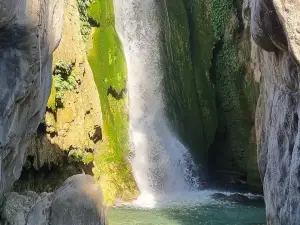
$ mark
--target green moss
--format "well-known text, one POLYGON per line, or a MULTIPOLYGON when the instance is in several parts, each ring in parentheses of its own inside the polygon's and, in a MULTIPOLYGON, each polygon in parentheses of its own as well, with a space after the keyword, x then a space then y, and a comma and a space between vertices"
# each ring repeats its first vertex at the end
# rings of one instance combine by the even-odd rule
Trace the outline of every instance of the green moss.
POLYGON ((76 88, 77 84, 75 76, 76 76, 74 70, 73 72, 73 67, 71 63, 62 61, 58 61, 55 65, 54 67, 53 74, 53 81, 55 89, 55 94, 56 99, 63 99, 64 94, 66 91, 70 91, 76 88))
POLYGON ((52 82, 51 90, 49 98, 47 103, 47 107, 51 109, 53 111, 57 110, 56 109, 56 89, 54 85, 54 82, 52 82))
POLYGON ((88 10, 92 1, 93 0, 77 0, 79 13, 80 15, 81 27, 80 31, 84 41, 87 42, 89 38, 91 30, 91 26, 89 20, 88 10))
POLYGON ((231 0, 212 0, 212 19, 213 29, 215 40, 219 40, 223 37, 225 30, 226 26, 228 23, 229 18, 231 15, 233 7, 233 1, 231 0))
POLYGON ((114 27, 114 22, 113 5, 112 1, 102 1, 98 0, 93 3, 90 8, 90 14, 92 18, 101 24, 101 27, 93 29, 93 47, 87 56, 94 75, 94 79, 98 90, 101 106, 103 122, 103 126, 104 142, 101 147, 101 151, 96 153, 94 163, 96 167, 94 172, 96 177, 100 180, 104 191, 105 198, 108 204, 112 204, 116 198, 120 198, 124 200, 134 199, 137 195, 137 189, 130 166, 126 159, 129 149, 128 125, 127 104, 127 97, 125 94, 122 99, 117 99, 107 94, 110 87, 114 89, 118 92, 126 88, 127 72, 125 59, 120 41, 114 27))
POLYGON ((53 69, 52 83, 51 92, 48 101, 47 106, 54 112, 59 105, 57 103, 58 99, 62 101, 65 92, 73 90, 77 87, 76 76, 75 72, 73 70, 73 65, 69 62, 59 60, 54 66, 53 69))
POLYGON ((91 153, 84 151, 83 151, 79 149, 72 149, 74 150, 70 150, 68 154, 69 160, 71 162, 83 162, 85 164, 89 164, 89 163, 94 161, 94 155, 91 153))
MULTIPOLYGON (((253 134, 254 116, 258 92, 257 86, 254 83, 254 79, 250 73, 246 69, 249 63, 250 55, 249 56, 250 44, 244 44, 250 40, 244 40, 239 37, 239 32, 248 32, 240 28, 242 21, 239 21, 237 3, 232 0, 212 0, 212 17, 215 45, 213 63, 211 71, 213 80, 215 84, 216 99, 219 125, 217 130, 216 137, 210 151, 211 156, 215 159, 215 170, 237 172, 245 179, 249 174, 251 179, 255 180, 252 175, 256 173, 257 169, 254 165, 256 164, 256 151, 255 138, 253 134)), ((247 35, 242 38, 248 38, 247 35)))
POLYGON ((216 110, 214 102, 214 90, 209 78, 209 69, 211 65, 213 42, 213 37, 211 25, 210 7, 210 2, 198 0, 194 1, 184 0, 177 0, 173 1, 166 1, 165 5, 161 7, 163 11, 162 24, 165 32, 162 38, 162 53, 164 57, 165 73, 164 80, 166 99, 168 107, 168 116, 177 132, 184 143, 189 147, 199 163, 206 166, 207 160, 207 151, 214 138, 214 133, 217 125, 216 121, 216 110))

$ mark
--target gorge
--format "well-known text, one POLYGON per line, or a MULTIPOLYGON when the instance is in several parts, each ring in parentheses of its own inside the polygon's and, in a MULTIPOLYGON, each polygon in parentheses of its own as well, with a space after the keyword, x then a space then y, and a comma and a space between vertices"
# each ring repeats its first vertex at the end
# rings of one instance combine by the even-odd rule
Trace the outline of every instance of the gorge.
POLYGON ((266 215, 267 224, 298 225, 299 211, 299 181, 298 138, 299 52, 300 23, 298 13, 300 5, 297 1, 270 0, 77 0, 34 1, 30 0, 0 0, 0 209, 0 224, 10 225, 51 224, 164 224, 168 225, 225 224, 264 224, 266 215), (263 193, 266 211, 262 207, 260 196, 246 193, 263 193), (107 222, 105 205, 109 206, 107 222))

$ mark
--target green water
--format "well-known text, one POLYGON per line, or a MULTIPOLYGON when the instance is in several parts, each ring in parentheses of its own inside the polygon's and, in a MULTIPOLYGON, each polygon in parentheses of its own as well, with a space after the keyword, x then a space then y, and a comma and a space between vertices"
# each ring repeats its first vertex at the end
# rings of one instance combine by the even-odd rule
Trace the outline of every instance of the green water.
POLYGON ((111 208, 108 211, 108 219, 110 225, 260 225, 265 224, 265 214, 263 206, 249 205, 216 201, 201 201, 197 202, 182 202, 182 205, 178 204, 168 203, 162 206, 158 206, 153 208, 144 208, 140 207, 126 206, 111 208))

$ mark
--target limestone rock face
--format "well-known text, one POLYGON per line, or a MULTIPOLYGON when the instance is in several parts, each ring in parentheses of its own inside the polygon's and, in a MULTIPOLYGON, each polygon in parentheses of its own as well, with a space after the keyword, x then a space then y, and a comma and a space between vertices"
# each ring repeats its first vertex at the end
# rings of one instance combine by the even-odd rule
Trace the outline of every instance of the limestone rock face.
MULTIPOLYGON (((102 140, 102 117, 99 97, 93 75, 87 60, 85 50, 87 43, 84 42, 81 33, 81 23, 77 0, 68 0, 64 2, 64 12, 62 38, 58 47, 53 54, 53 68, 61 62, 71 65, 72 69, 72 74, 76 80, 76 86, 71 90, 65 90, 60 98, 59 105, 57 100, 58 92, 55 87, 61 84, 54 77, 58 77, 52 74, 53 79, 52 88, 44 119, 39 126, 45 129, 38 129, 37 133, 32 139, 28 149, 28 157, 22 174, 19 181, 15 185, 17 192, 26 190, 51 192, 58 188, 66 178, 72 175, 80 173, 77 163, 70 156, 72 152, 80 153, 84 155, 88 154, 92 155, 99 151, 102 140), (32 173, 39 169, 41 175, 42 168, 48 168, 52 175, 55 173, 56 180, 49 177, 40 179, 32 173), (30 178, 24 179, 28 174, 30 178), (51 105, 51 99, 53 99, 53 103, 51 105), (60 171, 56 173, 56 169, 60 171)), ((87 166, 83 165, 84 171, 91 175, 92 173, 87 166)))
POLYGON ((300 206, 300 178, 299 174, 300 162, 300 156, 299 151, 300 147, 299 116, 300 111, 299 76, 300 42, 298 41, 300 34, 297 30, 300 24, 299 13, 300 5, 299 1, 266 0, 256 0, 252 2, 252 14, 251 29, 253 38, 259 47, 252 48, 252 58, 257 76, 262 75, 261 89, 256 114, 256 132, 258 147, 258 163, 261 176, 263 182, 266 207, 267 220, 268 224, 277 225, 294 225, 299 224, 300 206))
POLYGON ((30 137, 35 132, 40 121, 44 113, 51 86, 51 77, 52 53, 59 43, 61 36, 62 29, 63 1, 59 0, 48 1, 30 0, 25 1, 17 0, 1 0, 0 5, 0 110, 0 200, 3 194, 9 191, 12 186, 14 181, 19 178, 24 161, 24 157, 30 137))
POLYGON ((107 224, 105 220, 105 212, 106 208, 103 204, 102 192, 93 177, 86 175, 76 175, 67 179, 57 191, 53 193, 42 193, 40 196, 33 192, 27 192, 21 195, 14 192, 10 194, 5 198, 1 215, 1 219, 7 224, 12 225, 48 225, 52 224, 59 225, 103 225, 107 224))

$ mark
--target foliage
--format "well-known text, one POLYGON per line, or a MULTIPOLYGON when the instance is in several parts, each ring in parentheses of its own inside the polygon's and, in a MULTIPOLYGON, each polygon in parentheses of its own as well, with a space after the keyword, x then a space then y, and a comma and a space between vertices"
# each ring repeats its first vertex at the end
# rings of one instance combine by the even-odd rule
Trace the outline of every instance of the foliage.
POLYGON ((245 70, 250 56, 249 52, 250 44, 242 43, 249 41, 241 39, 242 35, 237 35, 241 32, 247 32, 247 30, 239 30, 241 21, 239 21, 237 3, 232 0, 213 0, 212 9, 212 16, 215 45, 213 63, 211 70, 215 86, 219 125, 214 143, 211 149, 211 155, 214 155, 216 162, 216 170, 222 170, 240 172, 244 177, 255 174, 246 166, 251 160, 255 162, 256 148, 252 132, 254 121, 254 115, 256 102, 258 95, 258 91, 253 80, 252 74, 245 70))
POLYGON ((221 39, 224 34, 226 25, 228 24, 228 20, 232 12, 231 10, 233 7, 233 1, 231 0, 212 0, 212 15, 213 29, 215 40, 218 41, 221 39))
POLYGON ((118 92, 126 87, 127 72, 125 59, 120 41, 114 27, 114 17, 113 4, 112 0, 106 1, 97 0, 90 5, 90 15, 96 22, 102 25, 98 28, 93 28, 93 47, 87 56, 94 75, 94 79, 98 90, 101 106, 103 122, 103 133, 105 138, 100 151, 96 153, 94 162, 95 168, 94 175, 100 180, 104 193, 105 200, 108 204, 112 204, 117 197, 123 200, 132 200, 137 194, 137 190, 129 163, 127 162, 126 157, 129 151, 128 123, 127 106, 127 98, 125 94, 122 99, 116 99, 106 93, 111 86, 118 92))
POLYGON ((83 38, 84 41, 86 42, 89 38, 91 30, 91 26, 89 22, 89 17, 88 10, 92 1, 93 0, 77 0, 78 4, 78 8, 80 16, 81 26, 81 34, 83 38))
POLYGON ((88 152, 78 149, 73 149, 69 151, 68 156, 70 161, 83 162, 85 164, 89 164, 87 163, 93 162, 94 158, 94 155, 92 153, 88 152))
POLYGON ((56 99, 62 99, 65 92, 68 91, 72 90, 76 88, 77 84, 75 76, 75 72, 73 71, 73 67, 71 63, 62 61, 58 61, 55 65, 54 67, 53 74, 53 81, 56 93, 56 99))

